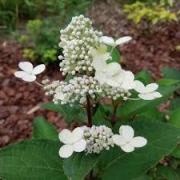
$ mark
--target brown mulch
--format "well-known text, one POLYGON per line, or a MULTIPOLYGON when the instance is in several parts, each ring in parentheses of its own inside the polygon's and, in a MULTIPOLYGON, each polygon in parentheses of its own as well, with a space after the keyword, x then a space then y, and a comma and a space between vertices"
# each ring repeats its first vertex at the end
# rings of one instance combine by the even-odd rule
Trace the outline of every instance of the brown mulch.
MULTIPOLYGON (((45 96, 43 91, 40 87, 33 83, 27 83, 14 77, 13 73, 17 68, 18 62, 22 60, 20 47, 14 43, 10 43, 4 42, 0 44, 0 65, 1 63, 0 70, 0 147, 7 145, 7 144, 22 140, 23 139, 30 138, 32 130, 32 124, 34 117, 39 116, 43 116, 47 118, 51 122, 59 129, 65 127, 65 124, 61 117, 59 117, 56 113, 40 109, 36 110, 36 107, 42 103, 50 101, 47 96, 45 96)), ((58 66, 50 66, 41 76, 39 80, 48 78, 53 79, 57 79, 57 77, 61 77, 58 66)))
POLYGON ((139 27, 135 26, 132 22, 128 21, 125 15, 122 10, 121 4, 116 1, 112 0, 100 0, 102 1, 97 1, 89 11, 88 14, 93 20, 95 26, 105 34, 116 38, 122 36, 129 35, 133 37, 133 40, 129 43, 120 48, 122 56, 123 56, 122 63, 127 69, 131 70, 135 73, 143 69, 148 70, 152 72, 154 78, 162 77, 160 71, 163 67, 172 67, 180 69, 180 51, 176 50, 176 46, 180 45, 180 22, 174 22, 167 24, 163 24, 153 27, 148 27, 146 23, 144 23, 139 27))

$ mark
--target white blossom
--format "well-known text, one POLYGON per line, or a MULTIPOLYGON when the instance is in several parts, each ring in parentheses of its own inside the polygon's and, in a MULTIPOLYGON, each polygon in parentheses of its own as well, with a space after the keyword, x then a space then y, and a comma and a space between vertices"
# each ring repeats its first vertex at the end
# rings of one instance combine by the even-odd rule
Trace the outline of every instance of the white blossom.
POLYGON ((74 152, 81 152, 85 150, 86 148, 86 142, 83 137, 83 129, 79 127, 77 128, 76 128, 71 132, 70 130, 66 129, 62 130, 59 134, 59 138, 62 143, 64 143, 64 145, 62 145, 59 151, 59 153, 60 157, 65 158, 66 158, 70 157, 73 153, 74 152))
POLYGON ((111 37, 106 36, 102 36, 100 39, 100 42, 102 42, 110 46, 116 47, 117 45, 121 45, 129 42, 132 38, 133 37, 127 36, 125 36, 120 38, 116 40, 115 40, 111 37))
POLYGON ((119 129, 119 135, 117 134, 113 135, 112 139, 113 139, 114 144, 116 144, 118 146, 124 151, 128 153, 129 152, 131 152, 135 150, 135 148, 139 148, 145 146, 147 143, 147 139, 143 138, 145 137, 138 136, 134 137, 134 131, 132 127, 127 125, 122 125, 119 129))
POLYGON ((158 84, 154 83, 149 84, 146 86, 141 82, 137 80, 135 82, 135 88, 134 88, 139 94, 138 93, 139 98, 146 100, 151 100, 162 97, 162 96, 159 92, 155 91, 158 89, 158 84))
POLYGON ((123 70, 119 64, 115 62, 111 62, 113 63, 106 64, 103 69, 99 68, 95 73, 95 79, 97 79, 98 80, 100 84, 106 84, 113 87, 121 87, 121 89, 125 90, 129 90, 134 88, 135 86, 134 80, 134 76, 132 72, 130 71, 123 70))
POLYGON ((36 80, 36 75, 37 75, 41 73, 45 70, 45 65, 43 64, 41 64, 33 68, 33 65, 29 62, 20 62, 18 65, 21 70, 22 71, 17 71, 13 74, 17 77, 23 80, 28 82, 32 82, 36 80))

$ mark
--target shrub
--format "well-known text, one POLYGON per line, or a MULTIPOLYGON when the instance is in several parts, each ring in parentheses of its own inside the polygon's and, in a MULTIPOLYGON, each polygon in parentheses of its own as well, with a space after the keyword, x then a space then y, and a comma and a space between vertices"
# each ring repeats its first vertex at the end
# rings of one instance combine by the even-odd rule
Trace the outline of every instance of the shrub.
POLYGON ((161 5, 154 4, 152 5, 148 5, 144 3, 140 2, 135 2, 137 3, 129 4, 125 5, 124 8, 124 12, 128 14, 128 19, 133 21, 134 23, 139 24, 142 20, 146 20, 148 22, 152 24, 157 24, 155 23, 163 22, 176 21, 177 19, 176 14, 171 12, 161 5))
POLYGON ((53 103, 44 104, 42 107, 62 114, 69 125, 69 129, 64 129, 58 134, 55 128, 42 117, 35 119, 33 126, 33 132, 32 139, 4 148, 0 150, 0 177, 7 179, 32 179, 65 180, 69 179, 76 180, 85 180, 101 179, 105 180, 164 179, 179 179, 178 165, 179 152, 178 145, 180 138, 180 131, 179 116, 180 112, 179 105, 180 102, 178 98, 172 100, 172 96, 177 97, 173 94, 180 88, 180 72, 173 69, 165 68, 162 72, 165 78, 153 83, 150 74, 144 71, 136 75, 129 71, 123 69, 119 63, 120 59, 120 55, 116 47, 129 42, 132 38, 128 36, 115 39, 106 36, 94 29, 90 20, 81 15, 73 18, 71 22, 65 29, 61 31, 60 39, 61 39, 60 45, 63 49, 63 57, 61 57, 60 69, 67 78, 63 81, 54 80, 56 81, 44 80, 41 85, 38 81, 36 76, 45 70, 45 65, 43 64, 33 67, 30 62, 19 62, 20 71, 16 71, 15 76, 25 81, 34 82, 39 85, 45 90, 46 94, 53 96, 53 103), (158 106, 168 100, 172 103, 169 111, 160 112, 158 106))

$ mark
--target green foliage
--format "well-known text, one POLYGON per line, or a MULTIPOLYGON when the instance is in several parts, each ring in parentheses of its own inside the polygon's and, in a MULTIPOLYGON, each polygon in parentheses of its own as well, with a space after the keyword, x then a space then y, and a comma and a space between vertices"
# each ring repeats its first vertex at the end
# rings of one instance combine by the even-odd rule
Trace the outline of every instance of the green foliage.
POLYGON ((45 139, 54 140, 58 140, 58 135, 57 131, 54 126, 45 119, 42 117, 38 117, 34 119, 33 125, 33 129, 32 138, 35 139, 45 139))
MULTIPOLYGON (((124 153, 118 148, 113 148, 109 151, 106 151, 99 155, 86 155, 81 153, 75 154, 70 159, 62 160, 58 155, 58 151, 60 147, 59 142, 52 140, 33 140, 20 143, 4 148, 0 150, 0 177, 9 180, 16 180, 33 179, 51 179, 55 180, 58 179, 65 180, 69 179, 76 180, 83 180, 88 173, 94 168, 97 170, 92 173, 98 175, 100 179, 111 180, 112 178, 116 180, 123 179, 127 179, 129 180, 137 178, 143 174, 156 164, 164 156, 172 152, 179 140, 179 129, 163 123, 149 121, 135 121, 131 124, 139 136, 140 135, 145 136, 148 140, 148 145, 132 153, 124 153), (67 177, 63 174, 65 173, 67 177)), ((169 178, 169 174, 165 173, 164 176, 169 178)), ((40 126, 36 127, 40 129, 40 126)))
POLYGON ((78 105, 73 106, 65 105, 57 105, 53 103, 47 103, 42 105, 42 108, 53 111, 53 112, 57 112, 61 114, 64 118, 67 123, 78 122, 82 122, 86 121, 86 114, 84 109, 78 105))
POLYGON ((13 29, 17 28, 17 26, 21 21, 29 19, 33 19, 37 17, 50 16, 58 16, 62 17, 63 22, 64 22, 72 16, 81 13, 85 12, 84 11, 88 6, 91 2, 91 0, 51 0, 46 0, 48 1, 40 0, 0 0, 0 13, 1 21, 0 25, 4 25, 8 28, 13 29))
POLYGON ((41 179, 56 180, 67 180, 63 172, 62 161, 63 160, 59 158, 58 153, 59 149, 59 145, 60 144, 55 141, 45 140, 33 140, 29 141, 25 141, 21 143, 4 148, 0 150, 0 178, 10 180, 26 180, 24 179, 32 180, 36 179, 41 180, 41 179))
POLYGON ((173 93, 175 91, 180 88, 180 82, 178 81, 170 80, 172 83, 170 87, 169 84, 163 83, 162 86, 160 81, 160 86, 158 91, 162 94, 162 98, 160 98, 150 101, 141 100, 133 101, 128 101, 122 105, 122 106, 118 108, 117 115, 119 117, 125 119, 123 118, 128 118, 132 117, 137 114, 147 110, 147 109, 155 107, 160 104, 166 101, 173 93))
POLYGON ((71 157, 65 160, 64 159, 63 166, 64 172, 68 178, 68 179, 77 180, 84 180, 84 179, 89 172, 94 168, 98 161, 99 156, 98 155, 94 155, 76 154, 71 157))
POLYGON ((177 20, 176 14, 172 12, 171 12, 167 9, 161 5, 154 4, 152 5, 148 5, 145 3, 140 2, 136 2, 132 4, 128 4, 124 6, 124 12, 127 13, 128 16, 127 16, 130 21, 131 19, 134 23, 139 24, 142 20, 146 20, 148 22, 152 24, 155 24, 160 22, 164 22, 175 21, 177 20))
POLYGON ((180 130, 170 126, 163 123, 157 123, 149 121, 136 121, 131 124, 136 131, 138 135, 142 135, 148 138, 148 142, 147 146, 132 153, 124 153, 117 148, 112 148, 110 151, 112 152, 105 152, 101 159, 103 163, 101 164, 102 168, 102 180, 109 180, 113 177, 114 180, 125 179, 129 180, 134 179, 139 176, 146 172, 160 160, 164 156, 172 152, 176 145, 179 140, 178 137, 180 133, 180 130))

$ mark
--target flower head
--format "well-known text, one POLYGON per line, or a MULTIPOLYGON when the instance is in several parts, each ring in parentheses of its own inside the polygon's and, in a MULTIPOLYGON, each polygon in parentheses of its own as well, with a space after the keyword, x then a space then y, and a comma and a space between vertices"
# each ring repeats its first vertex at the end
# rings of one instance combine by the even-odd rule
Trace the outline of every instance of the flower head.
POLYGON ((124 44, 129 42, 132 38, 133 37, 127 36, 125 36, 120 38, 116 40, 115 40, 111 37, 106 36, 102 36, 100 39, 100 41, 110 46, 116 47, 116 46, 124 44))
POLYGON ((112 138, 113 133, 112 130, 104 125, 100 125, 102 126, 93 126, 90 128, 86 128, 84 131, 84 137, 87 143, 86 150, 87 153, 99 153, 104 150, 109 150, 110 148, 110 147, 114 146, 114 144, 112 138))
POLYGON ((135 87, 134 89, 139 93, 138 96, 142 99, 147 100, 151 100, 162 97, 162 96, 159 92, 155 91, 158 89, 158 84, 154 83, 148 84, 147 86, 143 86, 145 85, 141 82, 137 80, 135 82, 135 87))
POLYGON ((43 64, 41 64, 33 68, 33 65, 29 62, 20 62, 19 65, 18 65, 21 70, 22 71, 17 71, 13 74, 17 77, 20 78, 25 81, 30 82, 32 82, 36 80, 36 75, 40 74, 41 73, 45 70, 45 65, 43 64))
POLYGON ((79 127, 77 128, 76 128, 71 132, 70 130, 66 129, 62 130, 59 134, 59 138, 62 143, 64 143, 64 145, 60 147, 59 153, 60 157, 65 158, 66 158, 70 157, 73 153, 74 152, 81 152, 85 150, 86 146, 86 142, 83 137, 83 129, 79 127))
POLYGON ((120 135, 115 134, 112 138, 114 143, 115 144, 120 147, 123 151, 127 152, 131 152, 135 150, 135 148, 139 148, 145 146, 147 143, 147 139, 144 139, 146 138, 140 136, 134 137, 134 131, 132 127, 127 125, 122 125, 119 129, 119 133, 120 135))

